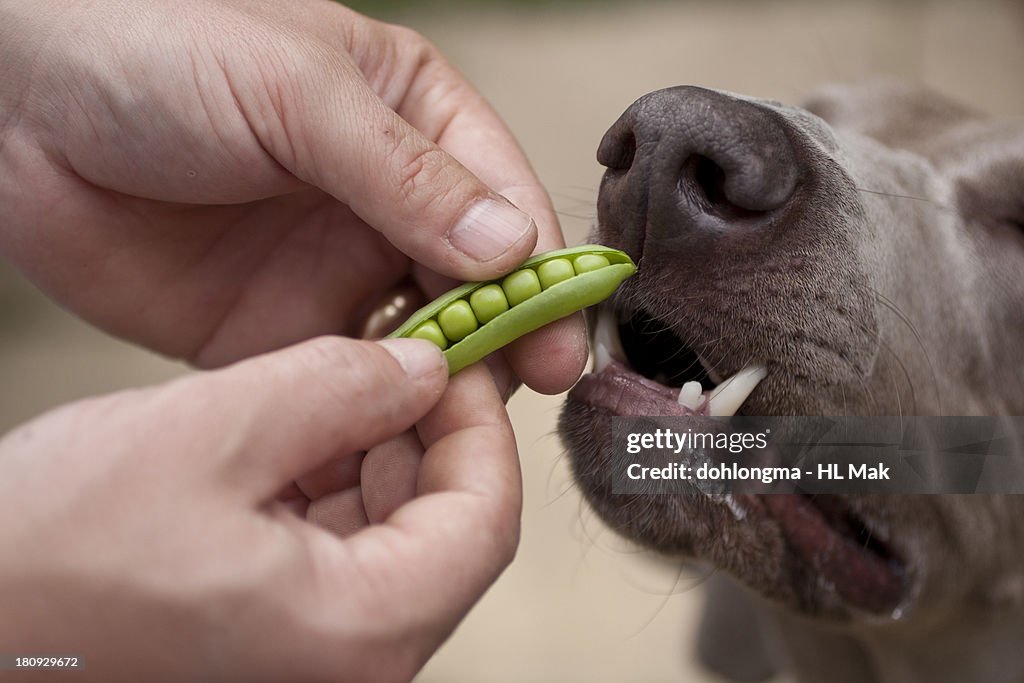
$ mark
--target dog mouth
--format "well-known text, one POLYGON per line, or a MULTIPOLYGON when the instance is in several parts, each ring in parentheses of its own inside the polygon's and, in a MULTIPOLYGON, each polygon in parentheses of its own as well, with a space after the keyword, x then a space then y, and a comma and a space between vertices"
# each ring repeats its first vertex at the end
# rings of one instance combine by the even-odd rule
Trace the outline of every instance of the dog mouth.
MULTIPOLYGON (((651 495, 664 500, 641 502, 630 496, 588 492, 591 501, 619 531, 657 550, 678 550, 707 557, 769 596, 791 601, 808 613, 852 609, 874 615, 899 615, 909 591, 907 566, 882 524, 872 522, 855 496, 791 494, 705 496, 695 490, 687 493, 651 495), (782 569, 771 586, 756 572, 748 577, 750 552, 757 550, 782 569), (632 505, 661 510, 656 518, 647 518, 645 527, 633 525, 632 505), (723 536, 695 537, 695 529, 715 526, 723 536), (765 532, 778 539, 776 543, 762 542, 765 532), (750 536, 748 549, 734 547, 750 536), (724 547, 727 535, 733 547, 724 547)), ((769 376, 767 360, 757 359, 734 365, 739 368, 729 375, 708 361, 702 353, 685 342, 679 328, 640 308, 631 308, 616 298, 591 312, 594 367, 571 391, 567 410, 576 420, 578 436, 567 435, 568 444, 580 447, 573 455, 577 473, 615 466, 623 456, 612 452, 610 416, 694 416, 698 419, 742 414, 772 415, 769 390, 786 378, 769 376), (593 458, 593 462, 581 463, 580 458, 593 458)), ((684 450, 679 458, 693 457, 684 450)))
POLYGON ((698 415, 722 417, 735 415, 750 395, 767 376, 765 365, 751 362, 732 375, 724 377, 694 350, 686 345, 674 328, 643 310, 602 306, 597 309, 593 335, 594 371, 578 384, 577 396, 590 404, 606 408, 618 415, 698 415))

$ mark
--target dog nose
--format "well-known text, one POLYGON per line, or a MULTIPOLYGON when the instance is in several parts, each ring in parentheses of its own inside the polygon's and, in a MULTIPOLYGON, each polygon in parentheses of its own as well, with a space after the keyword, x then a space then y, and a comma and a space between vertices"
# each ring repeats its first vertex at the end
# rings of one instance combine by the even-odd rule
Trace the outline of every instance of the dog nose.
POLYGON ((649 93, 629 107, 602 139, 597 160, 607 168, 598 200, 602 229, 618 231, 625 246, 644 238, 667 248, 695 247, 723 234, 742 235, 772 227, 776 214, 790 203, 800 179, 800 162, 781 117, 769 107, 698 87, 682 86, 649 93))

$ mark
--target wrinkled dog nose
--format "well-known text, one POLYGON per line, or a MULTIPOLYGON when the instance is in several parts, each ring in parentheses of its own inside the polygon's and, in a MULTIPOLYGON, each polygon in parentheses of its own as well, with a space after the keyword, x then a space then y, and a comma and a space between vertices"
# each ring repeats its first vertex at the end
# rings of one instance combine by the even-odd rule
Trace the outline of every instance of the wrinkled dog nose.
POLYGON ((653 92, 636 101, 607 132, 599 146, 598 161, 607 168, 599 200, 602 229, 617 232, 623 246, 639 255, 640 244, 669 250, 694 249, 705 250, 719 236, 736 236, 769 230, 795 193, 800 177, 800 163, 781 117, 768 107, 698 87, 682 86, 653 92))

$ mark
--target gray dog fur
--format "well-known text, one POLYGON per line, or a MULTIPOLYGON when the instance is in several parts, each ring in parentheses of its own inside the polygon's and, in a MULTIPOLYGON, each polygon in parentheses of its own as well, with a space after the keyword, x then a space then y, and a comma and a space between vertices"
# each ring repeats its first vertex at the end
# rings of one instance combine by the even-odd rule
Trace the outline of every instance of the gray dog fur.
MULTIPOLYGON (((605 175, 593 240, 636 252, 645 237, 662 248, 646 247, 639 272, 617 295, 617 304, 640 306, 681 333, 687 344, 727 376, 755 357, 768 364, 769 374, 743 406, 746 414, 967 415, 1024 414, 1024 121, 996 121, 921 88, 890 82, 822 89, 802 109, 731 95, 779 121, 792 145, 792 163, 803 166, 798 189, 777 224, 740 244, 702 248, 677 225, 658 225, 655 206, 644 204, 648 220, 631 234, 622 224, 639 199, 605 175)), ((593 507, 619 533, 666 554, 700 559, 730 576, 715 575, 700 652, 707 664, 739 680, 761 680, 786 665, 803 681, 883 681, 887 683, 989 681, 1024 681, 1024 496, 859 496, 845 501, 872 529, 898 548, 912 576, 906 600, 893 614, 861 614, 793 558, 772 515, 761 513, 757 499, 745 501, 751 514, 737 516, 721 498, 664 499, 611 495, 602 475, 609 461, 606 415, 569 396, 560 425, 581 488, 593 507)), ((674 112, 655 99, 638 102, 616 126, 660 121, 660 138, 636 142, 650 160, 676 131, 714 136, 717 123, 695 122, 692 108, 674 112)), ((659 167, 651 161, 642 186, 659 182, 659 167)))

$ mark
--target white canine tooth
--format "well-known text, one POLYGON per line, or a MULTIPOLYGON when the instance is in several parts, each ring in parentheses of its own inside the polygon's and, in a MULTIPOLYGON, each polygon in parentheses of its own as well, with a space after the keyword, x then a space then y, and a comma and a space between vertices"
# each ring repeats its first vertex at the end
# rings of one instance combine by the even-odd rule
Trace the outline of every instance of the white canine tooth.
POLYGON ((594 351, 594 371, 599 372, 609 365, 612 360, 624 361, 625 354, 622 348, 615 318, 610 310, 599 310, 593 339, 594 351))
POLYGON ((677 400, 679 404, 695 412, 700 405, 703 388, 699 381, 691 381, 684 384, 681 388, 677 400))
POLYGON ((594 346, 594 372, 599 373, 611 363, 611 355, 604 343, 595 339, 594 346))
POLYGON ((762 366, 748 366, 720 384, 713 390, 710 396, 709 415, 714 416, 733 416, 751 393, 766 376, 766 369, 762 366))

